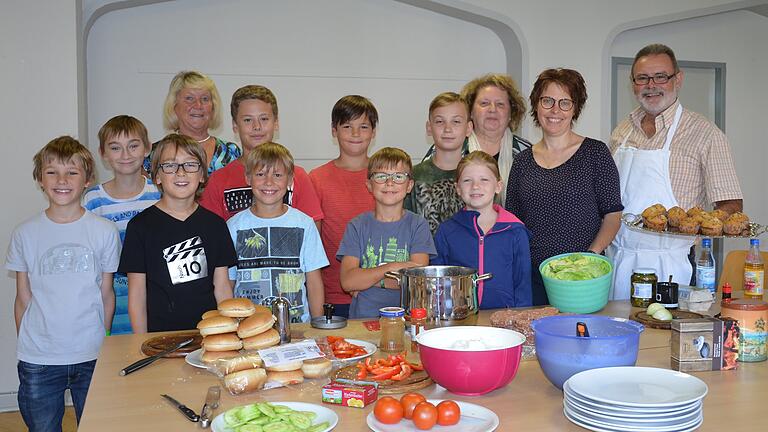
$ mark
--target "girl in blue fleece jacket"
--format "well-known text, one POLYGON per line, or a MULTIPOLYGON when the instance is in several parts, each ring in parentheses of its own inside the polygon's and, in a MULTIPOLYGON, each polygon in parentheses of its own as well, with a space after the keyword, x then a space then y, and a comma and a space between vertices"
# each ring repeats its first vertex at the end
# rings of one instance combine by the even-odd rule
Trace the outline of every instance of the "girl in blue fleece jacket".
POLYGON ((530 235, 526 227, 516 216, 494 203, 494 198, 503 186, 497 164, 493 157, 481 151, 474 151, 462 159, 457 168, 457 191, 467 206, 440 225, 435 235, 437 257, 432 260, 432 265, 456 265, 477 269, 479 274, 491 273, 493 278, 478 282, 478 298, 481 309, 532 306, 531 269, 529 242, 530 235))

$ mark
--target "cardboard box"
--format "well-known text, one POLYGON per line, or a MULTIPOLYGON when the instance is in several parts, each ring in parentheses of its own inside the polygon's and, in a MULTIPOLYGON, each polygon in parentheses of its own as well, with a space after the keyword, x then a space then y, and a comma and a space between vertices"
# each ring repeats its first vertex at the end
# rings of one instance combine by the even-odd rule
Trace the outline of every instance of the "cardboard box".
POLYGON ((684 372, 722 370, 732 369, 733 365, 726 360, 724 366, 723 351, 724 332, 730 331, 728 327, 724 328, 723 321, 715 318, 699 318, 695 319, 676 319, 672 321, 671 326, 672 331, 671 338, 671 369, 684 372))
POLYGON ((342 379, 337 379, 322 387, 322 402, 360 408, 364 407, 376 401, 378 397, 378 383, 365 381, 357 381, 342 379))

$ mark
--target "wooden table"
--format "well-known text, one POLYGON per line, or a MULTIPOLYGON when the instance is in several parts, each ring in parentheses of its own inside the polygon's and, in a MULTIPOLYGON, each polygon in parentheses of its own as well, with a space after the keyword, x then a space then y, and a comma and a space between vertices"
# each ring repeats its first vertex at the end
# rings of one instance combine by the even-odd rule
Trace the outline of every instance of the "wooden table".
MULTIPOLYGON (((79 428, 79 432, 126 431, 200 431, 198 424, 189 422, 159 396, 166 392, 199 413, 208 386, 219 384, 218 379, 207 371, 190 366, 182 359, 162 359, 152 365, 125 377, 120 377, 117 371, 143 356, 139 348, 148 335, 124 335, 107 337, 101 350, 79 428)), ((515 379, 507 386, 483 396, 471 397, 454 395, 438 386, 431 386, 420 391, 429 398, 447 398, 480 404, 494 411, 501 419, 500 431, 578 431, 585 430, 567 421, 563 414, 562 392, 548 382, 535 359, 522 363, 515 379)), ((764 429, 763 411, 768 395, 768 362, 755 363, 740 363, 738 370, 693 373, 709 385, 709 392, 704 401, 705 421, 700 431, 752 431, 764 429)), ((304 389, 282 388, 234 397, 222 390, 221 406, 216 415, 232 407, 256 401, 297 401, 320 403, 320 385, 306 385, 304 389)), ((642 333, 637 366, 670 368, 669 330, 657 330, 648 328, 642 333)), ((373 404, 361 409, 323 404, 337 412, 340 418, 336 431, 368 431, 364 418, 373 410, 373 404)), ((360 321, 350 321, 348 326, 340 331, 323 331, 310 328, 306 325, 294 326, 294 330, 309 337, 331 334, 376 342, 379 334, 365 329, 360 321)), ((611 302, 600 314, 627 318, 631 311, 628 302, 611 302)), ((490 311, 482 311, 477 318, 477 325, 487 325, 490 311)))

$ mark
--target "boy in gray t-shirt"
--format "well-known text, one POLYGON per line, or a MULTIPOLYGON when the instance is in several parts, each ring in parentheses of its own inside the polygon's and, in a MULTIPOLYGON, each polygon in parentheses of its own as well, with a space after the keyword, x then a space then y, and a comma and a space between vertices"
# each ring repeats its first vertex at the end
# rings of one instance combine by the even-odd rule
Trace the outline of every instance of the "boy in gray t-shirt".
POLYGON ((13 233, 6 260, 7 269, 15 272, 17 290, 14 305, 15 320, 18 339, 17 350, 19 382, 18 401, 21 415, 30 431, 44 431, 61 430, 65 390, 70 389, 78 422, 81 416, 97 357, 106 332, 110 329, 115 306, 112 274, 117 270, 120 252, 120 238, 115 224, 84 209, 80 203, 85 189, 93 179, 94 161, 88 149, 71 137, 63 136, 53 140, 35 155, 33 176, 50 203, 46 209, 18 226, 13 233))
POLYGON ((336 256, 341 262, 340 280, 342 288, 353 295, 350 311, 350 318, 365 318, 378 317, 380 308, 390 306, 400 306, 400 287, 396 281, 384 278, 385 273, 411 267, 428 265, 430 257, 437 255, 434 244, 426 219, 403 209, 403 202, 406 195, 413 187, 411 176, 412 166, 410 158, 403 150, 387 147, 375 153, 369 160, 367 186, 374 196, 376 209, 372 212, 366 212, 351 220, 347 227, 336 256))

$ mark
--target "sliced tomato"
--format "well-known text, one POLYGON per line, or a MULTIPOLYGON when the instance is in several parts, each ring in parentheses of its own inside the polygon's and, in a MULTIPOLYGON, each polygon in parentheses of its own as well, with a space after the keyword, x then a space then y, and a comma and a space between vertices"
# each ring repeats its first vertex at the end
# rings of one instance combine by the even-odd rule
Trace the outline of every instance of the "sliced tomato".
POLYGON ((409 377, 412 373, 413 370, 411 368, 408 364, 404 364, 402 365, 401 366, 401 372, 392 376, 391 379, 395 381, 400 381, 404 379, 409 377))
POLYGON ((329 344, 333 344, 338 341, 343 341, 344 339, 343 337, 333 336, 327 336, 327 340, 329 344))

